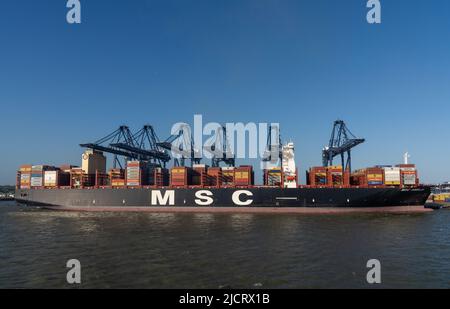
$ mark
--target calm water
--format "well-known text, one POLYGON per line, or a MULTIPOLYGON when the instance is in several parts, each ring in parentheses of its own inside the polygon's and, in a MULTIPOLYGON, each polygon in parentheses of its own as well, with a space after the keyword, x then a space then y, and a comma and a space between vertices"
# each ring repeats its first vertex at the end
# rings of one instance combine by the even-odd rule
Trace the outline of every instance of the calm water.
POLYGON ((158 288, 296 288, 370 287, 366 282, 366 262, 373 258, 380 259, 382 267, 382 287, 404 287, 415 288, 450 287, 450 209, 417 215, 299 215, 150 214, 138 213, 72 213, 27 209, 4 201, 0 206, 0 287, 60 288, 69 287, 66 281, 66 261, 73 258, 79 259, 82 266, 82 287, 89 288, 131 287, 158 288))

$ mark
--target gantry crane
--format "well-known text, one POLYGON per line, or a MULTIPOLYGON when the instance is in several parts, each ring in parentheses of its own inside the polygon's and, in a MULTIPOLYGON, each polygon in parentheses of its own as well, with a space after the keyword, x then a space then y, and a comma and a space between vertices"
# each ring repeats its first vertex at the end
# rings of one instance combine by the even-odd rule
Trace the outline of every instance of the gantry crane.
POLYGON ((221 126, 216 132, 215 138, 213 142, 209 147, 205 147, 205 150, 209 152, 213 155, 212 160, 212 164, 211 162, 212 167, 219 167, 221 162, 222 162, 229 166, 235 166, 235 155, 231 152, 231 147, 228 140, 226 126, 221 126))
POLYGON ((156 143, 157 146, 161 148, 171 152, 174 160, 174 166, 185 166, 187 158, 190 160, 191 166, 194 164, 199 164, 201 161, 201 156, 199 155, 199 151, 195 147, 192 136, 190 127, 186 124, 182 124, 178 129, 178 134, 169 136, 165 141, 156 143))
POLYGON ((152 166, 157 167, 166 166, 166 163, 170 161, 170 156, 165 150, 160 148, 158 145, 159 140, 152 126, 150 125, 144 125, 142 129, 135 133, 132 137, 133 137, 134 145, 127 143, 117 143, 109 144, 113 147, 131 152, 137 154, 139 160, 148 161, 152 166))
POLYGON ((157 146, 158 139, 152 127, 148 125, 144 126, 140 131, 133 135, 128 126, 123 125, 113 132, 93 143, 80 144, 81 147, 113 154, 114 158, 113 166, 115 169, 118 164, 122 169, 122 165, 118 157, 124 157, 125 160, 139 160, 151 162, 155 166, 164 166, 170 160, 170 156, 162 149, 157 146))
POLYGON ((264 162, 273 162, 276 160, 280 162, 281 163, 283 155, 282 154, 282 144, 279 126, 271 125, 269 127, 267 140, 267 144, 266 149, 262 158, 263 163, 264 162), (276 158, 274 157, 276 154, 276 158))
POLYGON ((351 149, 365 142, 366 139, 356 138, 347 127, 344 121, 340 120, 335 120, 330 140, 328 146, 324 148, 322 153, 323 161, 323 166, 329 166, 333 165, 333 158, 339 155, 341 156, 342 166, 344 170, 351 171, 351 149), (347 160, 345 160, 345 154, 347 154, 347 160))

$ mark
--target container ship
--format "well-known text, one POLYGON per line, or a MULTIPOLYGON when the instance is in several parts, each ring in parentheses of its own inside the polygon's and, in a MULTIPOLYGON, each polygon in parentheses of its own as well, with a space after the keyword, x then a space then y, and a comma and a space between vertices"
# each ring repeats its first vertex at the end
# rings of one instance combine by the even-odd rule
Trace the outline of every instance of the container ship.
MULTIPOLYGON (((235 161, 228 156, 212 158, 211 166, 200 164, 198 159, 192 156, 190 166, 186 166, 184 157, 175 159, 173 167, 166 169, 165 164, 171 159, 168 154, 173 136, 162 143, 156 138, 152 127, 148 125, 135 134, 131 134, 128 128, 123 126, 105 138, 93 143, 80 145, 86 149, 82 155, 81 166, 22 165, 18 171, 15 198, 19 203, 61 210, 95 211, 211 212, 307 212, 313 209, 332 211, 371 210, 402 211, 423 209, 431 189, 420 185, 416 166, 407 162, 402 164, 377 166, 351 171, 350 149, 365 140, 350 138, 342 121, 336 121, 330 143, 323 151, 323 166, 313 167, 306 172, 306 184, 299 184, 293 143, 281 144, 277 153, 279 165, 263 169, 263 183, 256 186, 253 166, 247 165, 235 166, 235 161), (118 157, 123 156, 124 166, 107 169, 105 152, 114 155, 114 164, 119 162, 118 157), (342 156, 342 165, 329 165, 335 156, 342 156), (151 146, 142 146, 144 138, 150 142, 151 146), (127 142, 120 140, 120 136, 128 136, 127 142), (223 161, 229 166, 219 166, 223 161), (347 165, 343 158, 347 154, 347 165)), ((265 157, 266 162, 272 158, 265 157)), ((272 147, 268 141, 268 148, 272 147)))

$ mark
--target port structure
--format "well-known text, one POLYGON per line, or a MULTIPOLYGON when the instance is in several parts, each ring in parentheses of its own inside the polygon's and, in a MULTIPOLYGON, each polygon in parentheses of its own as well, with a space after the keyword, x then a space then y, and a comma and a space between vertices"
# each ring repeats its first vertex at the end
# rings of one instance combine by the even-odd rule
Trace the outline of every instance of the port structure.
POLYGON ((351 171, 351 149, 365 142, 365 139, 357 138, 347 127, 343 120, 335 120, 330 140, 328 146, 324 148, 322 152, 323 166, 325 167, 332 166, 334 157, 341 155, 342 167, 344 171, 351 171), (345 154, 347 154, 347 158, 345 161, 345 154))
POLYGON ((235 167, 235 156, 231 150, 231 146, 227 135, 227 131, 225 126, 221 126, 216 132, 213 142, 209 146, 205 146, 204 149, 212 154, 211 165, 213 167, 219 167, 221 162, 222 162, 231 167, 235 167))
POLYGON ((141 129, 137 132, 132 137, 134 144, 124 143, 117 143, 111 144, 111 146, 117 148, 129 151, 138 155, 138 160, 144 160, 149 162, 152 166, 157 167, 166 166, 166 163, 170 161, 171 159, 170 155, 163 149, 158 146, 159 140, 153 127, 147 124, 141 129))
POLYGON ((195 148, 194 142, 189 125, 183 124, 179 129, 178 134, 172 135, 168 137, 165 141, 156 143, 158 147, 166 150, 172 153, 174 162, 174 166, 186 167, 186 160, 190 160, 191 166, 195 164, 200 164, 201 160, 201 156, 199 150, 195 148))
POLYGON ((274 162, 275 160, 275 155, 277 156, 276 161, 281 162, 283 157, 282 146, 282 142, 281 137, 280 130, 279 126, 271 125, 270 125, 268 130, 267 143, 266 149, 262 157, 262 161, 265 162, 274 162), (276 137, 278 137, 277 141, 276 137))
POLYGON ((156 166, 165 166, 168 161, 170 161, 170 157, 165 150, 160 148, 157 146, 158 138, 152 126, 146 125, 136 133, 132 134, 128 126, 122 125, 116 130, 104 137, 92 143, 79 144, 81 147, 103 152, 109 153, 114 155, 113 167, 116 168, 118 164, 122 169, 122 164, 120 163, 119 156, 123 157, 127 160, 143 160, 151 162, 156 166))

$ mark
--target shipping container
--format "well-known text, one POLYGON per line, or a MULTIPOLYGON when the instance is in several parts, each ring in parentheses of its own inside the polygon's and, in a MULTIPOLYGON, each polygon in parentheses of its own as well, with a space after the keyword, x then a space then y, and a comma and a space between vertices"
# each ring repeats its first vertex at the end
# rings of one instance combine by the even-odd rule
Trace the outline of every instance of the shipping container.
POLYGON ((268 170, 264 170, 264 176, 263 180, 264 185, 269 186, 282 186, 283 184, 283 173, 281 169, 281 168, 276 167, 278 168, 273 168, 268 170))
POLYGON ((192 182, 192 169, 188 167, 174 167, 171 169, 170 176, 170 185, 173 186, 178 187, 187 186, 191 184, 192 182))
POLYGON ((43 177, 41 176, 32 176, 31 179, 31 187, 43 187, 43 177))
POLYGON ((372 186, 380 186, 384 184, 384 169, 382 168, 377 167, 373 167, 371 168, 366 168, 365 170, 367 182, 367 185, 372 186))
POLYGON ((219 167, 209 167, 207 170, 206 185, 209 186, 215 186, 220 187, 222 184, 222 169, 219 167))
POLYGON ((93 187, 95 186, 96 178, 96 174, 85 174, 82 168, 72 168, 70 171, 70 186, 76 188, 93 187))
POLYGON ((235 167, 222 167, 222 177, 221 179, 222 185, 227 186, 234 186, 235 184, 234 177, 235 179, 235 167))
POLYGON ((196 186, 202 186, 207 185, 208 181, 207 180, 207 165, 203 164, 195 164, 193 165, 192 174, 192 180, 191 185, 196 186))
POLYGON ((333 187, 338 186, 342 186, 344 183, 343 174, 343 170, 342 166, 330 166, 326 168, 327 174, 326 184, 333 187))
POLYGON ((30 173, 32 170, 32 165, 28 165, 28 164, 26 165, 21 165, 19 169, 20 172, 25 173, 30 173))
POLYGON ((313 186, 326 186, 327 184, 327 168, 325 167, 311 167, 309 171, 307 173, 307 184, 313 186))
POLYGON ((234 184, 237 186, 250 186, 254 184, 253 177, 253 171, 252 166, 240 166, 234 169, 234 184))
POLYGON ((70 174, 59 170, 55 170, 57 171, 45 171, 44 174, 44 186, 46 187, 50 187, 69 186, 70 184, 70 174))
POLYGON ((148 185, 148 166, 147 162, 139 161, 129 161, 127 162, 126 173, 126 185, 129 186, 137 186, 148 185))
POLYGON ((31 174, 29 173, 21 173, 20 178, 22 184, 23 181, 23 183, 27 182, 29 183, 31 179, 31 174))
POLYGON ((116 178, 111 180, 111 186, 114 187, 124 187, 125 185, 125 179, 122 179, 116 178))
POLYGON ((56 170, 57 168, 53 166, 43 165, 33 165, 31 168, 31 172, 33 173, 37 172, 39 173, 43 173, 44 171, 51 170, 56 170))
POLYGON ((383 185, 383 182, 381 181, 368 181, 368 183, 367 181, 368 185, 373 186, 371 185, 375 186, 379 186, 383 185))
POLYGON ((401 172, 402 184, 406 186, 412 186, 416 185, 417 180, 417 176, 416 171, 402 170, 401 172))
POLYGON ((170 184, 170 174, 169 169, 157 167, 159 168, 154 168, 150 170, 148 178, 148 185, 160 187, 167 186, 170 184))
POLYGON ((19 186, 20 184, 20 188, 27 189, 31 188, 31 173, 29 172, 20 172, 20 181, 19 186))
POLYGON ((58 186, 58 171, 47 171, 45 172, 44 173, 44 186, 49 187, 54 187, 58 186))
POLYGON ((396 186, 401 184, 400 168, 398 167, 385 167, 384 170, 385 185, 394 185, 396 186))

